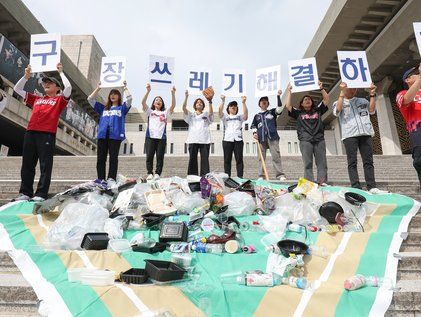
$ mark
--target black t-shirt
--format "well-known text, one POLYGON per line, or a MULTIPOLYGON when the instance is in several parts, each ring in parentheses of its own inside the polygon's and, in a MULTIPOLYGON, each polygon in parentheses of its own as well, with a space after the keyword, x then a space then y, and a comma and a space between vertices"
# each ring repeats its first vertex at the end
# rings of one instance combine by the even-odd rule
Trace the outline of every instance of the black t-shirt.
POLYGON ((298 110, 294 108, 288 112, 289 116, 297 119, 297 131, 299 141, 318 142, 324 140, 324 125, 322 121, 322 116, 329 108, 321 101, 320 104, 309 112, 302 110, 298 110))

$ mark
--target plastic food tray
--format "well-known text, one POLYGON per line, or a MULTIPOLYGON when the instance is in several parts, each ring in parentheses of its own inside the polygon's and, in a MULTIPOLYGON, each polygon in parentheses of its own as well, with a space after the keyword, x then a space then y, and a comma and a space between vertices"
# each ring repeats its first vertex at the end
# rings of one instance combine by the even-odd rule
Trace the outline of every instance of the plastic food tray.
POLYGON ((153 213, 165 215, 171 215, 175 213, 177 209, 174 207, 170 205, 170 203, 166 197, 164 191, 159 189, 160 190, 157 190, 149 191, 144 194, 148 207, 153 213))
POLYGON ((146 264, 145 269, 151 279, 161 282, 170 281, 181 280, 183 277, 186 271, 182 268, 174 263, 169 261, 151 260, 145 260, 146 264))
POLYGON ((107 233, 86 233, 83 239, 81 244, 81 248, 88 250, 100 250, 107 249, 109 238, 107 233))
POLYGON ((96 268, 68 268, 67 271, 68 281, 71 282, 81 282, 81 275, 85 274, 86 273, 91 273, 97 270, 96 268))
POLYGON ((188 184, 188 185, 191 191, 194 192, 199 192, 201 190, 200 186, 200 182, 191 182, 189 183, 188 184))
POLYGON ((114 284, 115 276, 115 271, 100 270, 96 270, 92 272, 86 272, 81 274, 81 282, 86 285, 97 286, 105 286, 112 285, 114 284))
POLYGON ((142 284, 146 282, 148 278, 148 275, 145 269, 135 268, 133 268, 121 273, 120 277, 121 281, 122 281, 129 284, 142 284))

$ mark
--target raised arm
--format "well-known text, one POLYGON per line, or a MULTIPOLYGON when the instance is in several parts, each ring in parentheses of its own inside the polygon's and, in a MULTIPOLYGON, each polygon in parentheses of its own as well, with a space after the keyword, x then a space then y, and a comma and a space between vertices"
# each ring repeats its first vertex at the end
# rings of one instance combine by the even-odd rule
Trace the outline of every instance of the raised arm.
POLYGON ((223 109, 225 102, 225 95, 221 95, 221 103, 218 109, 219 116, 222 120, 223 115, 224 117, 223 109))
POLYGON ((369 109, 369 113, 372 114, 375 112, 376 108, 376 91, 377 87, 376 87, 373 82, 370 87, 370 98, 369 109))
POLYGON ((243 119, 245 122, 248 118, 248 109, 246 103, 247 98, 246 96, 242 96, 241 99, 242 99, 243 113, 243 119))
POLYGON ((329 96, 325 89, 323 87, 323 83, 320 81, 318 82, 319 86, 322 96, 322 102, 327 106, 329 102, 329 96))
POLYGON ((176 88, 174 85, 171 90, 172 100, 171 106, 169 110, 170 115, 171 114, 173 113, 176 106, 176 98, 175 94, 176 92, 176 88))
POLYGON ((343 102, 345 95, 345 91, 347 88, 347 84, 343 82, 341 82, 340 87, 340 94, 337 101, 336 106, 336 114, 338 114, 342 111, 343 107, 343 102))
POLYGON ((58 71, 60 76, 63 83, 64 88, 63 89, 63 93, 62 93, 65 98, 68 99, 70 98, 72 90, 72 87, 70 82, 63 72, 63 67, 61 63, 58 63, 57 66, 57 71, 58 71))
POLYGON ((291 112, 293 107, 292 104, 292 87, 290 83, 289 83, 287 87, 287 91, 286 102, 285 106, 288 111, 291 112))
POLYGON ((188 97, 189 95, 188 90, 186 90, 185 93, 185 98, 183 102, 182 109, 184 114, 187 115, 188 115, 189 111, 188 113, 187 106, 188 97))
MULTIPOLYGON (((420 74, 414 83, 407 91, 403 98, 403 104, 406 105, 412 102, 420 89, 421 89, 421 76, 420 74)), ((418 69, 420 73, 421 71, 421 62, 418 69)))
POLYGON ((89 95, 87 99, 89 104, 93 107, 95 106, 96 101, 96 97, 101 88, 101 86, 100 88, 101 82, 99 82, 97 86, 93 92, 89 95))
POLYGON ((25 73, 23 77, 16 83, 14 87, 14 91, 23 98, 26 98, 26 91, 24 90, 24 86, 31 76, 31 67, 29 64, 25 69, 25 73))
POLYGON ((128 82, 124 81, 124 86, 123 91, 124 99, 125 97, 126 106, 130 108, 132 105, 132 96, 129 90, 128 91, 127 83, 128 82))
POLYGON ((282 113, 283 109, 281 98, 280 96, 282 95, 282 90, 278 90, 277 97, 277 106, 275 110, 275 112, 278 116, 279 115, 282 113))
POLYGON ((146 92, 142 100, 142 107, 144 111, 147 111, 148 108, 147 101, 149 95, 151 90, 151 87, 149 83, 146 86, 146 92))
POLYGON ((212 99, 211 99, 207 102, 209 102, 209 117, 212 118, 213 116, 213 110, 212 99))

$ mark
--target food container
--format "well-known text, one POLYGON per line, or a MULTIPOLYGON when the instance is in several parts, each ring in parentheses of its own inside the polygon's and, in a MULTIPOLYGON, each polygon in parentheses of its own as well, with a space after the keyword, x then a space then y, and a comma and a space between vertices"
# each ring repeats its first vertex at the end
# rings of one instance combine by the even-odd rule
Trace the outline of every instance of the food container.
POLYGON ((114 284, 115 276, 115 271, 101 270, 94 270, 96 271, 88 272, 83 272, 81 275, 81 280, 82 284, 94 286, 107 286, 112 285, 114 284))
POLYGON ((182 279, 186 271, 182 268, 174 263, 169 261, 151 260, 145 260, 146 264, 145 269, 151 279, 161 282, 178 280, 182 279))
POLYGON ((148 278, 148 275, 145 269, 137 268, 132 268, 127 271, 121 273, 120 277, 121 281, 122 281, 129 284, 142 284, 146 282, 148 278))
POLYGON ((82 248, 88 250, 100 250, 107 249, 109 238, 107 233, 95 232, 97 233, 86 233, 82 240, 81 247, 82 248))

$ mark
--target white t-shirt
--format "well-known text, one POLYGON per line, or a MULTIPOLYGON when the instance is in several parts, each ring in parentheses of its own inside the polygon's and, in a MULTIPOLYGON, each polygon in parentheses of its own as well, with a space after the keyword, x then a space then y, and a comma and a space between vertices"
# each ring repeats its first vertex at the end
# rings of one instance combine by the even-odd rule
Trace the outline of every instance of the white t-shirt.
POLYGON ((237 141, 242 141, 242 123, 244 122, 244 118, 243 115, 238 114, 234 115, 229 115, 224 113, 222 118, 221 119, 223 123, 224 129, 224 141, 232 142, 237 141))
POLYGON ((168 122, 170 116, 169 112, 169 108, 164 111, 153 110, 149 108, 145 111, 148 117, 148 126, 146 134, 146 137, 157 139, 166 139, 166 128, 167 120, 168 122))
POLYGON ((189 125, 188 134, 186 143, 191 144, 195 143, 202 144, 211 144, 211 139, 209 126, 213 121, 213 115, 209 116, 208 112, 204 112, 200 114, 188 112, 184 117, 185 122, 189 125))
MULTIPOLYGON (((7 99, 4 95, 3 98, 0 102, 0 113, 2 113, 2 112, 6 106, 7 99)), ((1 95, 1 91, 0 93, 1 95)))

